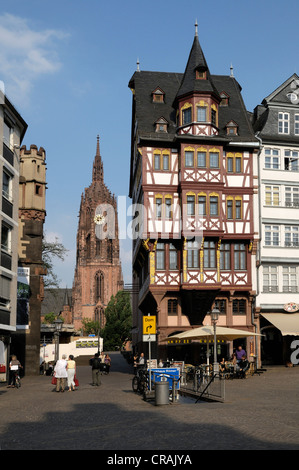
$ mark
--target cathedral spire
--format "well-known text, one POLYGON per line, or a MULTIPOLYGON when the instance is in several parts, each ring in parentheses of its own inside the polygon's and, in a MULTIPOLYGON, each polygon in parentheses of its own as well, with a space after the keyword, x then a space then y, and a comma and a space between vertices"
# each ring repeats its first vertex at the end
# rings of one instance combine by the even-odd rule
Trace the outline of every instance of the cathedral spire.
POLYGON ((97 139, 96 153, 93 165, 93 175, 92 180, 94 181, 98 181, 103 182, 103 166, 102 159, 100 153, 99 135, 98 134, 97 139))

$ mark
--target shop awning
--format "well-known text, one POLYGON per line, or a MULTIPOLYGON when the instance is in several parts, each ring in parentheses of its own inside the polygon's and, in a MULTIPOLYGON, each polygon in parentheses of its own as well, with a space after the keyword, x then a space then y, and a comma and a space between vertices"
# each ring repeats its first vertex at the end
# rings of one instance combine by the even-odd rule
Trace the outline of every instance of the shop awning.
POLYGON ((276 314, 272 313, 261 313, 262 316, 270 322, 274 326, 280 330, 283 336, 289 335, 294 336, 299 336, 299 313, 287 314, 280 313, 276 314))

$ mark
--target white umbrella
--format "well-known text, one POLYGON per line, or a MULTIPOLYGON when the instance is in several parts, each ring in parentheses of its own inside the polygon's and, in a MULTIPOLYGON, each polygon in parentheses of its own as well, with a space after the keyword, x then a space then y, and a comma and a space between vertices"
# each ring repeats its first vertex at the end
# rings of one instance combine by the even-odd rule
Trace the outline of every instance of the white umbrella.
MULTIPOLYGON (((198 340, 203 339, 207 340, 207 363, 209 363, 209 339, 214 338, 214 326, 204 326, 188 330, 184 332, 168 337, 168 339, 187 339, 198 340)), ((256 333, 251 332, 247 330, 242 330, 231 328, 216 326, 216 337, 220 338, 223 340, 229 341, 240 338, 254 336, 263 336, 256 333)))

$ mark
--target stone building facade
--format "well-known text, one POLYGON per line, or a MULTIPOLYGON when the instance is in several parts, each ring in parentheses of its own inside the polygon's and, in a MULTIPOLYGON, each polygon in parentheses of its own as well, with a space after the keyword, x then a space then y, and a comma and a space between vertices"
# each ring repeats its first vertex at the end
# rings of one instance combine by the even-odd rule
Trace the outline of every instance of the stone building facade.
POLYGON ((76 263, 72 294, 72 303, 73 323, 76 330, 80 330, 82 325, 82 319, 86 318, 92 321, 98 321, 102 328, 105 324, 105 309, 112 295, 116 294, 123 286, 123 282, 119 251, 117 205, 115 196, 110 191, 104 182, 103 162, 100 153, 99 137, 98 137, 92 173, 92 181, 90 186, 86 188, 81 198, 77 236, 77 244, 76 263), (113 219, 113 230, 108 222, 108 217, 113 219))

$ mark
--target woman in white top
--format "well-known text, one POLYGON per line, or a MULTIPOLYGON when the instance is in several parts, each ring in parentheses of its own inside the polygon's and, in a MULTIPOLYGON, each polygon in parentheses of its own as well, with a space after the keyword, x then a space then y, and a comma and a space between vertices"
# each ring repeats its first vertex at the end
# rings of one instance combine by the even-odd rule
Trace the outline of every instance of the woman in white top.
POLYGON ((65 388, 65 383, 67 376, 67 366, 66 355, 62 355, 62 359, 57 361, 57 362, 54 369, 54 374, 57 380, 56 388, 56 392, 60 392, 58 391, 64 392, 65 388))
POLYGON ((68 360, 67 363, 67 375, 69 391, 75 391, 75 383, 74 379, 76 371, 76 363, 75 363, 73 355, 70 355, 68 360))

